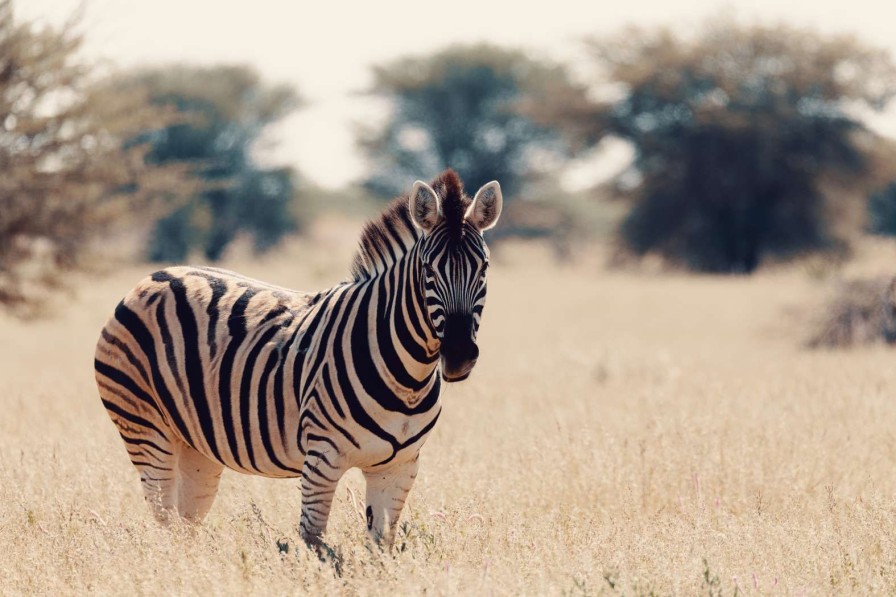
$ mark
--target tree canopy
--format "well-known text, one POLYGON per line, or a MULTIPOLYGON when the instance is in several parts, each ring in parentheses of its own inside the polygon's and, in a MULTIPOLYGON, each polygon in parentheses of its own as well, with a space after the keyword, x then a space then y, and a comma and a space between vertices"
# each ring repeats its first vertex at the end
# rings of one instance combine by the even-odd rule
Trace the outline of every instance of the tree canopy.
POLYGON ((148 207, 152 199, 166 193, 183 192, 190 188, 189 175, 175 166, 160 168, 145 163, 146 147, 138 143, 124 144, 140 132, 167 122, 167 115, 150 105, 139 91, 112 89, 77 57, 82 40, 73 21, 57 29, 14 20, 11 1, 0 3, 0 170, 0 304, 25 314, 41 306, 47 287, 60 285, 59 272, 80 266, 93 241, 105 237, 132 214, 148 207))
POLYGON ((789 257, 809 250, 844 249, 848 240, 838 221, 851 210, 863 210, 862 192, 858 192, 875 139, 856 115, 858 109, 881 109, 893 98, 896 70, 886 52, 868 48, 849 37, 829 37, 787 27, 746 27, 720 22, 691 37, 660 31, 631 30, 611 39, 593 40, 589 46, 601 76, 589 92, 562 96, 535 109, 542 121, 559 125, 584 145, 592 145, 609 134, 631 141, 637 154, 632 169, 623 175, 634 203, 620 230, 623 243, 637 255, 654 252, 698 270, 722 272, 752 272, 764 257, 789 257))
POLYGON ((154 105, 174 108, 180 116, 179 120, 162 129, 149 131, 135 139, 150 144, 147 161, 154 164, 189 163, 195 175, 205 182, 205 190, 188 197, 172 197, 178 207, 155 226, 148 250, 150 259, 162 261, 181 261, 196 247, 201 247, 207 259, 217 260, 231 241, 242 231, 251 234, 258 249, 267 249, 298 224, 292 208, 295 188, 294 173, 290 168, 265 168, 256 163, 251 152, 265 128, 290 113, 300 103, 297 94, 290 87, 265 84, 254 70, 244 66, 169 66, 150 69, 126 77, 125 86, 146 90, 154 105))
POLYGON ((371 173, 365 184, 371 190, 383 196, 391 196, 406 190, 415 179, 431 177, 448 166, 457 170, 467 185, 474 189, 495 178, 500 181, 506 198, 511 198, 519 192, 529 175, 543 167, 545 155, 558 149, 557 137, 551 128, 539 125, 519 109, 532 90, 547 86, 560 87, 567 84, 565 71, 559 67, 531 59, 522 52, 485 45, 451 47, 429 56, 404 58, 375 68, 372 94, 391 100, 391 115, 383 128, 362 130, 359 140, 370 161, 371 173))

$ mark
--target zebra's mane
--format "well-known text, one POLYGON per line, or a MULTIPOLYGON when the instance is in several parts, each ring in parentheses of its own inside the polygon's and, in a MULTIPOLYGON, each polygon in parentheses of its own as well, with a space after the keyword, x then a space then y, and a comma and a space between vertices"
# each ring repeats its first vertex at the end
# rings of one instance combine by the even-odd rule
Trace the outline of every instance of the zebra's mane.
MULTIPOLYGON (((409 208, 409 195, 402 195, 391 201, 380 216, 365 225, 359 243, 359 248, 352 263, 351 274, 354 281, 366 280, 385 270, 409 251, 414 245, 421 234, 411 219, 409 208)), ((450 243, 455 244, 460 242, 465 234, 464 215, 471 199, 464 194, 463 185, 458 176, 452 169, 448 169, 435 178, 430 185, 440 198, 443 220, 438 226, 446 228, 450 243)))

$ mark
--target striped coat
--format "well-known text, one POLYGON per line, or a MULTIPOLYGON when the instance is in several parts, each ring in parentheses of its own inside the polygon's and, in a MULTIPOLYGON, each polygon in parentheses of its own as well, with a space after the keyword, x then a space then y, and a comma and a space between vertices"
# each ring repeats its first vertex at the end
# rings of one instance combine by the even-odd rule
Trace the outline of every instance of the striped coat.
POLYGON ((301 535, 314 545, 325 530, 336 484, 347 469, 359 467, 366 477, 367 526, 373 538, 391 545, 397 520, 417 472, 419 450, 440 415, 440 384, 467 378, 479 354, 475 340, 484 304, 488 254, 481 232, 495 224, 501 209, 500 186, 489 182, 470 201, 452 170, 428 184, 417 182, 409 197, 400 198, 364 230, 350 280, 316 294, 289 290, 215 268, 174 267, 159 271, 140 282, 120 303, 102 331, 96 350, 95 369, 100 395, 140 476, 145 496, 159 521, 166 522, 176 515, 197 522, 211 509, 223 468, 270 477, 299 477, 302 491, 301 535))

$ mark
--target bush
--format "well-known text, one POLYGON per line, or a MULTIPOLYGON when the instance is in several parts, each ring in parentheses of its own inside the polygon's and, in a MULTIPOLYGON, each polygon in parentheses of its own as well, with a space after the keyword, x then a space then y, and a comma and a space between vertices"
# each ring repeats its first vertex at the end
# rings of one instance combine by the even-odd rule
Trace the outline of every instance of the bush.
POLYGON ((872 233, 887 236, 896 236, 896 182, 893 182, 885 188, 870 195, 868 208, 869 214, 869 229, 872 233))
POLYGON ((821 315, 816 322, 814 332, 807 343, 810 348, 836 348, 883 342, 889 344, 896 343, 896 278, 886 277, 852 280, 843 282, 833 298, 825 306, 821 315))

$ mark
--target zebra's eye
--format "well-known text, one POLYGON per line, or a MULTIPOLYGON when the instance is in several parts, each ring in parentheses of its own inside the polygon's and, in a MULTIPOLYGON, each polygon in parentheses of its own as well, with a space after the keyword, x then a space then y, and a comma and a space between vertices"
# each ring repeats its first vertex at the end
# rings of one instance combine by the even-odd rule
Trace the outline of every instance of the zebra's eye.
POLYGON ((480 275, 484 275, 486 272, 489 266, 489 262, 488 261, 484 261, 481 266, 480 269, 480 275))
POLYGON ((425 275, 431 278, 435 276, 435 273, 433 269, 430 264, 426 263, 425 262, 424 267, 425 275))

